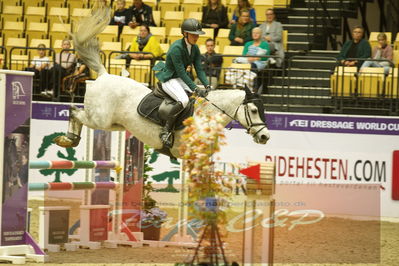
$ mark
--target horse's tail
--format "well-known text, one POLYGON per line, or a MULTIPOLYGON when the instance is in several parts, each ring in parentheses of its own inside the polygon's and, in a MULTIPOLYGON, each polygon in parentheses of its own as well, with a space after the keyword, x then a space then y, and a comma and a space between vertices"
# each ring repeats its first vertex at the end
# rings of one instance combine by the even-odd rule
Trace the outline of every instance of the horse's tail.
POLYGON ((74 42, 74 47, 79 56, 84 63, 91 69, 97 72, 99 76, 107 72, 101 61, 100 53, 99 44, 96 38, 97 35, 102 32, 109 23, 111 11, 109 7, 105 6, 104 1, 98 0, 97 5, 93 8, 91 16, 81 19, 78 24, 76 32, 71 34, 74 42))

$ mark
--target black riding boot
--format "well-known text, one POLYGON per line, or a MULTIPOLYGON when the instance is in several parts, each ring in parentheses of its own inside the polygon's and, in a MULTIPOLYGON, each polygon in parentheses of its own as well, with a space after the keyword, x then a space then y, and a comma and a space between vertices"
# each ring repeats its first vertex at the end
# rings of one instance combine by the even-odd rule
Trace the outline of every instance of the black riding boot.
POLYGON ((180 113, 180 112, 184 110, 184 108, 181 102, 175 102, 168 104, 168 107, 159 112, 165 112, 162 114, 160 113, 160 116, 166 121, 164 126, 161 131, 160 136, 160 138, 165 147, 170 148, 172 148, 174 140, 173 137, 173 132, 175 124, 176 119, 180 113))

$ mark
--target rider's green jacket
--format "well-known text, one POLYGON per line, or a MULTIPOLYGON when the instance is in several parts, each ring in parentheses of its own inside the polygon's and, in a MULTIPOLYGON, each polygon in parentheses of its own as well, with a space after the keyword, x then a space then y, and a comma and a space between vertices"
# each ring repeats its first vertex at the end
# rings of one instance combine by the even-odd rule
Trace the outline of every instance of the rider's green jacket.
POLYGON ((187 84, 190 89, 194 90, 197 86, 193 81, 190 73, 186 72, 187 66, 194 65, 197 75, 202 84, 206 86, 209 85, 209 82, 204 71, 202 67, 200 50, 196 44, 191 46, 191 56, 188 52, 186 43, 184 38, 174 41, 166 55, 166 62, 160 62, 154 66, 153 70, 156 72, 155 75, 161 82, 165 82, 171 79, 176 78, 180 78, 187 84))

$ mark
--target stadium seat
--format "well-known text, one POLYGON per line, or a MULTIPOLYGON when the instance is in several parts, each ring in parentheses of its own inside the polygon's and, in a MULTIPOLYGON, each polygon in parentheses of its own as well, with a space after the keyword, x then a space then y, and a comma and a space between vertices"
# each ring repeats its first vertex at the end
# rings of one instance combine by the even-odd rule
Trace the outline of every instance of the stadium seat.
POLYGON ((206 40, 210 38, 213 39, 214 35, 214 29, 212 28, 205 28, 201 29, 206 33, 204 35, 200 35, 198 40, 197 43, 199 45, 205 44, 206 40))
POLYGON ((47 47, 45 48, 50 48, 51 46, 51 44, 50 39, 30 39, 29 46, 30 47, 38 47, 39 44, 43 44, 47 47))
POLYGON ((5 47, 6 45, 6 48, 10 55, 11 54, 24 54, 26 50, 20 49, 16 49, 10 50, 14 47, 26 47, 27 45, 27 39, 25 38, 8 38, 5 47))
POLYGON ((29 64, 29 59, 28 55, 17 55, 13 54, 9 59, 10 65, 10 69, 15 70, 25 70, 26 66, 27 68, 29 64))
POLYGON ((173 27, 175 28, 171 28, 167 37, 168 37, 168 42, 170 45, 177 40, 182 38, 181 29, 182 28, 173 27))
MULTIPOLYGON (((105 54, 107 59, 108 59, 111 52, 116 51, 122 51, 122 43, 120 42, 102 42, 101 45, 101 49, 105 54)), ((113 58, 118 54, 114 53, 112 57, 113 58)))
POLYGON ((273 2, 274 8, 285 8, 289 6, 290 6, 291 2, 291 0, 274 0, 274 4, 273 2))
POLYGON ((161 0, 158 5, 161 12, 161 18, 165 18, 165 15, 166 11, 178 11, 179 9, 179 0, 161 0))
POLYGON ((161 11, 157 10, 153 10, 153 15, 154 21, 157 27, 158 25, 158 27, 161 26, 161 11))
POLYGON ((157 0, 143 0, 143 3, 151 7, 152 7, 153 13, 155 9, 156 9, 157 5, 157 0))
POLYGON ((345 67, 340 66, 336 67, 333 75, 331 75, 330 81, 330 85, 332 89, 332 95, 335 96, 341 96, 348 97, 354 95, 356 88, 356 79, 355 75, 357 72, 357 67, 345 67))
POLYGON ((130 77, 138 82, 144 83, 148 84, 150 80, 150 76, 151 62, 150 60, 131 60, 131 62, 129 68, 130 77))
POLYGON ((282 44, 283 44, 284 51, 288 51, 288 30, 283 30, 282 40, 282 44))
POLYGON ((2 33, 3 41, 6 43, 7 38, 22 38, 23 36, 24 26, 24 22, 6 21, 4 21, 4 24, 2 33))
POLYGON ((0 37, 0 46, 3 46, 3 39, 4 38, 0 37))
POLYGON ((394 50, 393 53, 393 62, 395 66, 395 67, 399 67, 399 50, 394 50))
POLYGON ((160 44, 161 47, 165 54, 168 52, 170 46, 171 45, 167 43, 163 44, 164 43, 160 44))
POLYGON ((274 4, 274 0, 255 0, 253 6, 256 10, 256 19, 258 24, 260 24, 266 21, 266 13, 267 9, 272 8, 273 8, 274 4))
POLYGON ((398 78, 398 74, 399 70, 398 68, 394 68, 392 74, 392 69, 391 69, 389 74, 386 78, 385 96, 388 97, 396 97, 399 95, 398 78))
POLYGON ((163 21, 164 25, 166 29, 166 32, 169 32, 171 28, 176 27, 180 27, 184 19, 184 13, 181 11, 166 11, 165 14, 163 21))
POLYGON ((190 12, 198 12, 202 11, 202 2, 197 0, 183 0, 182 4, 181 5, 181 9, 184 13, 184 18, 188 18, 190 12))
POLYGON ((198 20, 199 21, 203 20, 202 19, 202 12, 189 12, 188 16, 185 16, 185 18, 193 18, 198 20))
POLYGON ((233 59, 242 55, 243 49, 245 47, 241 46, 224 46, 223 51, 223 55, 235 55, 235 57, 224 57, 223 60, 223 68, 225 68, 229 67, 232 63, 233 59))
POLYGON ((87 1, 77 0, 68 0, 66 1, 67 7, 71 10, 77 8, 84 8, 88 5, 86 5, 87 1))
POLYGON ((71 32, 71 24, 67 24, 55 23, 51 26, 49 34, 54 48, 54 44, 55 40, 62 40, 66 38, 69 38, 69 32, 71 32))
MULTIPOLYGON (((373 48, 373 47, 378 45, 378 41, 377 37, 380 32, 372 32, 370 33, 369 42, 371 47, 373 48)), ((391 44, 392 40, 392 32, 383 32, 386 34, 387 38, 387 43, 390 44, 391 44)))
POLYGON ((22 0, 22 4, 24 5, 25 9, 25 10, 29 7, 45 7, 43 6, 44 4, 43 0, 22 0))
POLYGON ((75 19, 79 19, 83 17, 89 16, 91 13, 91 9, 85 8, 73 8, 71 14, 71 18, 75 19))
POLYGON ((126 69, 126 60, 124 59, 112 59, 111 58, 109 66, 107 63, 108 71, 111 74, 117 75, 121 75, 121 73, 122 69, 126 69))
POLYGON ((165 43, 166 32, 166 28, 164 27, 150 27, 150 30, 153 36, 157 37, 157 39, 158 39, 160 43, 165 43))
POLYGON ((56 8, 65 7, 65 1, 63 0, 45 0, 45 6, 46 6, 48 11, 53 7, 58 7, 56 8))
POLYGON ((45 22, 46 12, 46 11, 45 7, 44 7, 31 6, 27 7, 24 18, 25 18, 25 21, 26 25, 27 25, 32 22, 45 22))
POLYGON ((219 29, 217 38, 216 39, 216 44, 220 46, 221 48, 222 51, 224 47, 230 45, 230 41, 228 37, 229 37, 230 29, 219 29))
POLYGON ((122 32, 120 36, 120 42, 122 42, 122 47, 126 48, 127 45, 130 45, 134 37, 138 35, 139 31, 139 27, 137 27, 134 29, 133 29, 128 26, 124 26, 122 32))
POLYGON ((384 74, 384 68, 372 67, 368 67, 370 68, 364 68, 360 71, 358 79, 358 90, 359 96, 364 97, 378 97, 383 95, 384 74))
POLYGON ((32 39, 47 39, 48 35, 48 23, 32 22, 27 25, 26 34, 26 35, 29 40, 32 39))
POLYGON ((394 46, 394 50, 399 50, 399 32, 398 32, 395 39, 394 46))
POLYGON ((108 25, 104 30, 104 31, 99 34, 97 36, 101 43, 102 42, 116 42, 118 38, 118 25, 108 25))
POLYGON ((51 7, 49 11, 48 12, 48 16, 47 18, 50 24, 50 28, 54 23, 69 23, 69 8, 51 7), (60 22, 60 17, 63 20, 61 21, 60 22))
POLYGON ((23 7, 21 6, 11 6, 5 5, 4 4, 2 13, 1 15, 3 19, 4 22, 15 21, 22 21, 23 15, 23 7))

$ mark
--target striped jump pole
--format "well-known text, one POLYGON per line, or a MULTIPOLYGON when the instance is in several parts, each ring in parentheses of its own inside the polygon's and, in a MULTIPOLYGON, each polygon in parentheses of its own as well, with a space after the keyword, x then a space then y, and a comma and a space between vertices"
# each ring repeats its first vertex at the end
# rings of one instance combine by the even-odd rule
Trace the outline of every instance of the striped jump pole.
POLYGON ((59 161, 33 161, 29 162, 29 165, 30 169, 114 169, 116 170, 120 168, 119 162, 117 161, 75 161, 61 160, 59 161))
POLYGON ((29 191, 34 191, 67 190, 80 190, 101 189, 110 189, 110 190, 118 188, 119 184, 120 183, 110 182, 51 182, 49 183, 29 183, 29 191))

